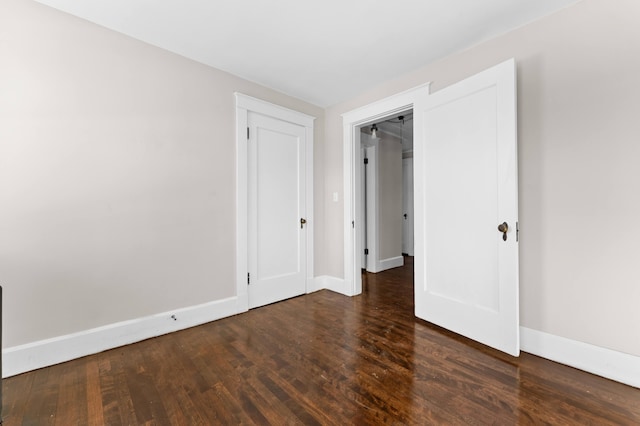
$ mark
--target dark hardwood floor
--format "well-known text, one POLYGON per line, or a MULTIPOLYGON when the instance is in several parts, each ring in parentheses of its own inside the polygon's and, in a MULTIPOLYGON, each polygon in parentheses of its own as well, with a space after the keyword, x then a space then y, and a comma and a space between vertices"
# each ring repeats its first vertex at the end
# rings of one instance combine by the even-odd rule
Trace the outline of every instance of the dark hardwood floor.
POLYGON ((344 425, 391 424, 396 425, 463 424, 640 425, 640 390, 523 353, 520 358, 514 359, 413 317, 412 265, 410 257, 406 267, 364 277, 364 294, 351 298, 323 290, 194 328, 6 379, 3 383, 3 425, 202 425, 265 424, 344 425))

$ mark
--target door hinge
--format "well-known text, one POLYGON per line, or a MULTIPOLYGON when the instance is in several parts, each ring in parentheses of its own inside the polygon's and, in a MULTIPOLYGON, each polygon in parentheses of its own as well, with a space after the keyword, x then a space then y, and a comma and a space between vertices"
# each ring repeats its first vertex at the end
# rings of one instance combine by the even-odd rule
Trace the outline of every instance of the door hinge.
POLYGON ((520 241, 519 240, 519 222, 516 222, 516 242, 520 241))
POLYGON ((364 163, 366 166, 369 162, 368 158, 364 158, 364 163))
POLYGON ((247 140, 251 139, 250 138, 250 129, 251 128, 247 127, 247 140))
POLYGON ((250 273, 248 273, 247 276, 247 283, 249 286, 250 282, 250 273))
POLYGON ((365 255, 368 255, 369 254, 369 250, 367 249, 365 249, 364 252, 365 255))

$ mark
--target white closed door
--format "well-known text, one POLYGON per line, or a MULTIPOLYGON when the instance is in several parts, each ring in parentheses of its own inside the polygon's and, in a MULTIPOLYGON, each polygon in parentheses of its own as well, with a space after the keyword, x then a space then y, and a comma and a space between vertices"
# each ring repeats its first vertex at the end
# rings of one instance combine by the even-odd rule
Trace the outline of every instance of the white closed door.
POLYGON ((421 97, 414 105, 415 135, 414 152, 415 200, 415 308, 416 316, 515 356, 519 355, 519 323, 517 213, 516 89, 515 62, 510 60, 437 92, 421 97))
POLYGON ((249 308, 254 308, 306 293, 306 254, 305 169, 305 127, 249 111, 248 118, 249 135, 248 142, 248 264, 249 268, 248 285, 249 308))

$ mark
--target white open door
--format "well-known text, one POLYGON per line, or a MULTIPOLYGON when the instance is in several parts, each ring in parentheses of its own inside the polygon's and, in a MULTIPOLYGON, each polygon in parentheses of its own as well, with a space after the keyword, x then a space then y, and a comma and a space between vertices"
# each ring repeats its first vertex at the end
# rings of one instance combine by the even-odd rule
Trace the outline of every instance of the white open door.
POLYGON ((433 94, 419 96, 414 103, 415 249, 415 314, 420 318, 515 356, 519 355, 519 313, 518 284, 516 106, 515 61, 510 60, 433 94), (498 231, 499 226, 507 232, 498 231))

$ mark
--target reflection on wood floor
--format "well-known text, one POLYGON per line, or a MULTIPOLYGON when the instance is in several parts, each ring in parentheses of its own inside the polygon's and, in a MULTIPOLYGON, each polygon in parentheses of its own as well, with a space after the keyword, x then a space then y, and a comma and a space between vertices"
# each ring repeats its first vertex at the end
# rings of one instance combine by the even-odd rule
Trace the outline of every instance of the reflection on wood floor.
POLYGON ((151 424, 163 425, 262 424, 344 425, 349 424, 448 424, 598 424, 640 424, 640 390, 526 354, 514 359, 413 317, 412 258, 407 258, 406 266, 381 273, 364 275, 364 294, 351 298, 325 290, 256 309, 247 313, 4 380, 3 425, 84 425, 97 424, 120 425, 151 424))

